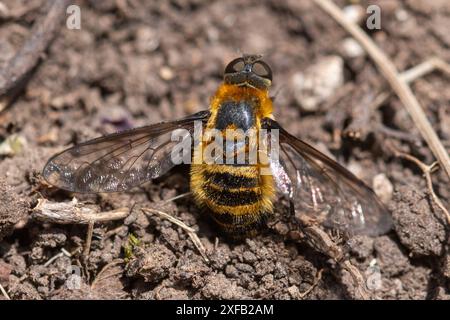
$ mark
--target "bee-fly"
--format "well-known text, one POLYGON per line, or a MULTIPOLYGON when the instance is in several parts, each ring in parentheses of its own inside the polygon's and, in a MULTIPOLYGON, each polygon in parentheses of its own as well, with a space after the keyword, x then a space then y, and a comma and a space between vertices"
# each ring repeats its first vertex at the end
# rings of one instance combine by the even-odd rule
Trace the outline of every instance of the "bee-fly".
MULTIPOLYGON (((174 132, 182 128, 192 135, 199 121, 203 130, 199 141, 190 143, 189 147, 194 149, 190 174, 191 189, 197 204, 205 208, 222 229, 233 236, 249 236, 273 213, 273 202, 282 197, 288 198, 290 210, 313 216, 327 226, 355 234, 377 235, 388 231, 391 226, 390 216, 373 191, 346 169, 308 144, 291 135, 278 125, 272 114, 273 107, 269 92, 272 81, 272 71, 259 55, 245 55, 230 62, 225 68, 224 80, 212 98, 209 109, 176 121, 160 123, 102 137, 79 144, 52 157, 43 169, 43 175, 50 184, 74 192, 106 192, 125 191, 164 174, 176 164, 172 151, 179 142, 172 137, 174 132), (224 136, 230 129, 256 133, 256 140, 240 139, 231 143, 233 158, 252 149, 257 151, 256 161, 250 161, 247 155, 242 162, 206 161, 203 154, 214 141, 208 132, 213 131, 224 136), (265 148, 276 140, 278 151, 276 158, 265 148), (266 131, 270 141, 263 143, 260 133, 266 131), (272 139, 275 131, 278 139, 272 139)), ((223 148, 223 153, 229 154, 229 145, 223 148)), ((212 158, 222 153, 216 150, 212 158)))
MULTIPOLYGON (((273 202, 276 196, 275 183, 272 175, 261 174, 261 166, 266 165, 259 160, 252 164, 234 161, 230 164, 205 164, 205 161, 193 161, 191 168, 191 189, 197 203, 208 208, 214 219, 224 230, 233 235, 250 234, 259 227, 273 210, 273 202)), ((272 117, 272 103, 268 91, 272 81, 272 73, 270 67, 257 56, 252 55, 236 59, 229 63, 224 72, 224 80, 211 100, 210 109, 210 115, 205 127, 205 131, 213 129, 219 130, 224 133, 228 130, 240 129, 246 132, 258 132, 262 127, 263 119, 268 119, 272 117)), ((246 147, 248 152, 250 142, 240 139, 242 146, 237 146, 239 150, 246 147)), ((212 140, 207 138, 195 148, 202 149, 212 140)), ((194 155, 203 155, 202 151, 195 150, 194 155)), ((236 147, 237 143, 231 146, 236 147)))

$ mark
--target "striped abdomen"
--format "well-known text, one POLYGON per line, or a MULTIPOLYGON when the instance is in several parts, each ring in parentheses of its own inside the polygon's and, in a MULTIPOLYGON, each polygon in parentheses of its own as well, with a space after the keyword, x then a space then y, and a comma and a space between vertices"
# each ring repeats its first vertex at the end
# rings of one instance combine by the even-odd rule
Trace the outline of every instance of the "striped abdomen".
MULTIPOLYGON (((261 163, 260 159, 252 162, 250 156, 252 152, 258 150, 249 146, 258 147, 259 140, 245 139, 239 139, 229 148, 228 144, 222 146, 222 150, 235 156, 237 161, 210 162, 204 160, 209 156, 208 147, 212 145, 213 140, 206 132, 201 142, 195 147, 193 164, 191 166, 191 189, 198 204, 208 209, 208 211, 223 230, 235 237, 250 235, 262 224, 273 209, 272 203, 275 196, 274 182, 272 175, 260 175, 261 163), (237 160, 238 155, 247 154, 243 162, 237 160)), ((258 137, 261 125, 260 120, 265 117, 270 117, 272 112, 272 103, 267 90, 260 90, 244 86, 222 84, 217 91, 211 102, 210 108, 211 114, 205 127, 205 131, 213 129, 221 132, 223 138, 227 138, 228 130, 240 130, 246 134, 252 132, 258 137)))
POLYGON ((226 232, 236 236, 248 235, 252 233, 264 222, 266 218, 272 211, 272 202, 274 194, 273 180, 271 176, 263 176, 259 174, 259 169, 258 165, 250 166, 222 165, 193 165, 191 168, 191 189, 195 198, 199 204, 208 208, 213 218, 226 232))

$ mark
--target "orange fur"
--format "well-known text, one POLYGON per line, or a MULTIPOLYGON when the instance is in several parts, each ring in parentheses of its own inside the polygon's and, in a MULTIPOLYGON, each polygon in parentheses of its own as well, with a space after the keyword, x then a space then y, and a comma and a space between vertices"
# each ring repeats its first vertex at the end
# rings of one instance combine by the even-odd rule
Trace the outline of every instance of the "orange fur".
MULTIPOLYGON (((244 100, 258 100, 258 107, 256 111, 256 118, 259 120, 265 117, 271 117, 273 110, 272 100, 270 99, 268 90, 264 90, 243 86, 239 86, 227 84, 221 84, 213 97, 212 97, 210 105, 211 116, 208 124, 214 124, 216 121, 217 112, 221 103, 225 100, 241 101, 244 100)), ((261 123, 257 123, 258 129, 261 123)), ((212 128, 212 126, 207 126, 208 128, 212 128)))

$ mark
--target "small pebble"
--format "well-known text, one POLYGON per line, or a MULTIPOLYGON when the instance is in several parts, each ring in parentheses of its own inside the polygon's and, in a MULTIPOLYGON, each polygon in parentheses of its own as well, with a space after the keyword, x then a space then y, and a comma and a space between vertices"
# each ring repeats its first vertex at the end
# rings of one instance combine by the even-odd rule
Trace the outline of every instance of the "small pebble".
POLYGON ((357 41, 352 38, 347 38, 343 40, 342 45, 343 54, 347 57, 350 58, 354 58, 362 56, 366 53, 364 50, 357 41))
POLYGON ((358 5, 354 4, 356 5, 349 5, 343 8, 343 12, 348 21, 358 24, 360 24, 365 14, 365 12, 362 6, 358 5))
POLYGON ((380 173, 374 177, 372 183, 373 189, 376 194, 381 200, 383 203, 387 203, 392 199, 393 191, 394 189, 392 184, 388 178, 384 173, 380 173))
POLYGON ((406 10, 402 9, 400 9, 395 11, 395 16, 397 20, 402 22, 407 20, 409 16, 406 10))
POLYGON ((293 75, 291 79, 291 82, 294 93, 295 99, 304 111, 316 111, 319 109, 319 105, 333 95, 339 87, 343 85, 344 80, 343 67, 344 63, 342 58, 338 56, 328 56, 322 58, 316 63, 308 68, 303 72, 298 72, 293 75))
POLYGON ((174 78, 174 74, 171 68, 167 67, 168 66, 164 66, 160 68, 159 74, 162 79, 168 81, 173 79, 174 78))

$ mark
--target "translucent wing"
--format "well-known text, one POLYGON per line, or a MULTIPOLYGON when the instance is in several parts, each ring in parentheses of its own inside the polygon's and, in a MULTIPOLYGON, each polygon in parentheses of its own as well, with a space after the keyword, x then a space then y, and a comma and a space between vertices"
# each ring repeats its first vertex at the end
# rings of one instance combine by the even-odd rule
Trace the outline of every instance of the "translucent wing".
POLYGON ((296 211, 315 217, 322 221, 325 226, 338 229, 353 234, 363 234, 373 236, 385 233, 392 227, 391 217, 384 206, 372 190, 350 172, 339 164, 306 143, 292 136, 279 126, 275 121, 269 119, 265 121, 268 129, 279 129, 279 154, 278 161, 271 159, 271 167, 278 189, 291 200, 296 211))
POLYGON ((171 141, 172 131, 179 129, 184 129, 185 135, 180 140, 188 139, 194 128, 194 121, 206 121, 210 112, 202 111, 186 118, 171 122, 165 122, 113 134, 84 142, 55 155, 48 161, 43 170, 43 176, 51 184, 59 188, 75 192, 111 192, 128 190, 149 180, 160 176, 173 167, 171 155, 172 148, 181 141, 171 141))

